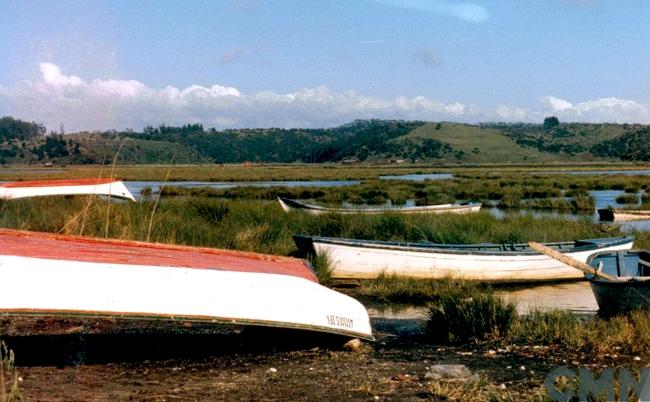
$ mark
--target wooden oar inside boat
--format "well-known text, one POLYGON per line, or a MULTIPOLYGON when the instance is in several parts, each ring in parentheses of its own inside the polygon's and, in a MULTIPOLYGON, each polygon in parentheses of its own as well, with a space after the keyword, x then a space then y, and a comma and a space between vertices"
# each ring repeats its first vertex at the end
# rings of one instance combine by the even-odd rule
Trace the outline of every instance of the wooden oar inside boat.
POLYGON ((621 279, 597 270, 585 263, 568 256, 542 244, 535 242, 528 242, 529 246, 533 249, 547 256, 563 263, 586 273, 614 282, 621 282, 621 279))

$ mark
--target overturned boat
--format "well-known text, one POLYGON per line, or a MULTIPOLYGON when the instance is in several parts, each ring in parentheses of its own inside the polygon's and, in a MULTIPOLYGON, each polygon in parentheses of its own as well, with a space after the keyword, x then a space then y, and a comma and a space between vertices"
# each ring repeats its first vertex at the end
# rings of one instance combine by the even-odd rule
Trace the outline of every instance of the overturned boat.
MULTIPOLYGON (((464 245, 378 241, 347 239, 296 235, 293 239, 301 252, 326 255, 332 269, 332 278, 340 280, 363 279, 373 279, 383 274, 404 277, 426 279, 438 279, 451 277, 460 279, 503 283, 555 281, 583 279, 582 273, 562 263, 533 250, 526 244, 478 244, 464 245)), ((565 242, 545 243, 550 247, 584 263, 589 255, 597 251, 628 250, 633 246, 634 237, 613 237, 565 242)))
POLYGON ((353 337, 372 339, 368 315, 364 306, 352 298, 320 285, 310 264, 306 260, 245 252, 128 241, 99 239, 4 229, 0 229, 0 277, 5 285, 0 293, 0 316, 41 316, 136 319, 141 320, 165 320, 276 327, 315 331, 353 337))
POLYGON ((0 183, 0 199, 14 199, 43 196, 66 195, 97 195, 129 200, 136 201, 135 197, 131 194, 122 181, 109 178, 93 178, 89 179, 40 180, 36 181, 23 181, 0 183))
POLYGON ((650 210, 638 210, 616 209, 604 208, 606 209, 598 209, 599 219, 602 221, 619 221, 646 220, 650 220, 650 210))
POLYGON ((299 201, 282 197, 278 197, 278 201, 285 212, 289 212, 293 210, 300 210, 308 212, 315 215, 327 213, 348 214, 376 214, 389 213, 414 214, 459 213, 457 214, 478 212, 483 204, 479 203, 460 203, 422 206, 396 207, 352 208, 333 208, 307 204, 303 203, 299 201))
POLYGON ((587 260, 587 264, 602 273, 607 274, 609 278, 585 273, 586 278, 590 281, 590 285, 599 306, 599 313, 605 315, 613 315, 639 309, 650 309, 650 253, 646 250, 632 250, 628 251, 606 251, 593 254, 587 260))

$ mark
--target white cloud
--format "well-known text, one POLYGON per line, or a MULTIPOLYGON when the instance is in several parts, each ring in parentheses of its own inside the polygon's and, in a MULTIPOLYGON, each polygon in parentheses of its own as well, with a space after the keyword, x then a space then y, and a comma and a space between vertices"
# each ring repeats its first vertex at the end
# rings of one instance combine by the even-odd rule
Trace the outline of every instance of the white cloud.
POLYGON ((0 114, 43 123, 50 129, 56 129, 62 121, 68 131, 118 129, 130 128, 138 130, 147 125, 169 124, 174 125, 201 122, 207 127, 225 128, 236 127, 326 127, 346 123, 352 120, 373 118, 439 121, 444 120, 473 123, 482 121, 541 122, 545 116, 555 115, 562 121, 650 123, 650 105, 630 100, 608 97, 578 102, 574 102, 554 96, 540 98, 539 108, 532 109, 514 105, 500 104, 492 108, 456 102, 444 102, 423 96, 386 98, 368 96, 352 91, 336 93, 324 86, 302 89, 284 94, 267 91, 245 94, 236 88, 222 85, 154 88, 134 80, 102 79, 86 80, 73 75, 65 75, 57 65, 42 62, 40 78, 30 81, 23 81, 12 87, 0 86, 0 114))
POLYGON ((645 104, 631 100, 621 99, 613 97, 607 97, 575 103, 570 102, 566 100, 551 96, 546 96, 541 99, 542 103, 546 105, 548 112, 556 115, 560 120, 571 121, 598 122, 641 123, 650 123, 650 104, 645 104))
POLYGON ((572 103, 562 99, 552 96, 547 96, 541 98, 542 103, 544 103, 554 112, 559 112, 569 110, 573 110, 575 109, 572 103))
POLYGON ((471 22, 485 22, 489 17, 489 11, 484 7, 474 3, 457 3, 439 0, 370 0, 375 2, 385 4, 390 6, 419 11, 433 12, 445 14, 471 22))
POLYGON ((42 76, 44 83, 49 85, 58 86, 77 86, 82 84, 82 79, 76 76, 66 76, 62 75, 60 69, 57 65, 50 63, 41 63, 39 66, 42 76))
POLYGON ((51 128, 57 127, 62 121, 69 131, 132 128, 138 130, 147 125, 168 124, 184 124, 192 122, 201 122, 208 127, 319 127, 337 125, 359 118, 414 119, 431 120, 479 118, 476 112, 469 113, 466 105, 458 103, 444 103, 424 97, 384 99, 362 95, 353 91, 334 93, 324 86, 305 88, 290 93, 280 94, 268 91, 263 91, 251 94, 242 94, 237 88, 219 85, 207 86, 193 85, 183 89, 170 86, 160 89, 152 88, 134 80, 98 79, 88 81, 73 75, 64 75, 58 66, 51 63, 41 63, 41 77, 32 81, 24 81, 12 88, 7 88, 0 93, 0 113, 28 120, 42 122, 51 128))

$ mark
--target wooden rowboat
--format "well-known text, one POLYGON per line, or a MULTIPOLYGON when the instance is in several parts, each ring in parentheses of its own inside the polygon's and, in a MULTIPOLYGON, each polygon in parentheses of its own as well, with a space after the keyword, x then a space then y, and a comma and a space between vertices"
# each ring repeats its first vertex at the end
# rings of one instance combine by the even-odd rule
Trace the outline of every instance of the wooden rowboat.
POLYGON ((599 306, 599 313, 608 316, 626 312, 637 309, 650 309, 650 252, 641 250, 629 250, 631 251, 605 252, 594 253, 587 260, 587 264, 598 270, 613 277, 609 279, 602 278, 595 275, 585 274, 586 278, 590 281, 590 285, 599 306))
POLYGON ((292 258, 233 251, 127 241, 97 239, 4 229, 0 229, 0 275, 3 285, 0 295, 0 315, 108 318, 114 317, 147 320, 174 320, 301 329, 372 339, 368 315, 364 306, 354 299, 320 285, 308 261, 292 258))
MULTIPOLYGON (((554 260, 533 250, 526 244, 488 244, 459 245, 423 243, 391 242, 345 239, 294 235, 294 242, 303 253, 325 254, 328 258, 332 268, 332 278, 342 280, 375 278, 383 274, 425 279, 439 279, 449 277, 470 280, 505 283, 524 282, 537 282, 582 279, 582 273, 560 262, 554 260)), ((590 254, 600 250, 629 250, 634 242, 634 237, 615 237, 567 242, 547 243, 546 245, 584 263, 590 254)))
POLYGON ((115 179, 105 178, 94 178, 92 179, 41 180, 37 181, 20 181, 16 182, 0 183, 0 199, 13 199, 42 196, 65 195, 98 195, 131 200, 136 200, 123 183, 124 182, 115 179))
POLYGON ((350 214, 378 214, 391 212, 403 214, 422 213, 426 214, 447 213, 469 213, 478 212, 483 204, 479 203, 464 203, 446 204, 423 206, 401 207, 385 207, 363 208, 331 208, 307 204, 295 200, 282 197, 278 197, 278 201, 285 212, 289 212, 293 210, 299 210, 306 211, 315 215, 327 213, 350 214))
POLYGON ((650 210, 637 210, 615 209, 608 209, 598 209, 599 219, 602 221, 620 221, 643 220, 650 220, 650 210))

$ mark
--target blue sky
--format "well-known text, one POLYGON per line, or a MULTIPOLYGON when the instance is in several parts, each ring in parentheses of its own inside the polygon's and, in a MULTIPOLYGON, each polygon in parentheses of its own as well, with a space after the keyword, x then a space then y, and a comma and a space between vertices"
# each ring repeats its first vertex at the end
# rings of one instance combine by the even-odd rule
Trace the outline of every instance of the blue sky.
POLYGON ((639 0, 531 0, 509 1, 485 0, 463 1, 441 0, 341 0, 105 1, 1 1, 0 13, 0 112, 57 127, 61 121, 72 130, 139 128, 147 124, 200 122, 213 127, 303 126, 320 127, 343 123, 356 118, 388 118, 465 121, 539 121, 551 113, 567 121, 650 122, 650 2, 639 0))

